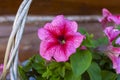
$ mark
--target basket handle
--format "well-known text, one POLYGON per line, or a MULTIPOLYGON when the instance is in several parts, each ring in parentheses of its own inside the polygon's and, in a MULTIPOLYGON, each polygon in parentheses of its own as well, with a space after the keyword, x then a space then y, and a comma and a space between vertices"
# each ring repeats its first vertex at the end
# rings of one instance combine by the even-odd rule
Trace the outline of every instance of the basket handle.
POLYGON ((21 40, 24 29, 25 24, 29 8, 32 1, 33 0, 24 0, 20 6, 16 15, 12 29, 11 35, 10 35, 7 46, 5 54, 4 62, 4 66, 2 75, 0 76, 0 80, 5 80, 6 76, 10 69, 10 76, 11 80, 17 80, 18 78, 17 79, 18 74, 17 70, 18 62, 18 55, 19 47, 18 49, 21 40))

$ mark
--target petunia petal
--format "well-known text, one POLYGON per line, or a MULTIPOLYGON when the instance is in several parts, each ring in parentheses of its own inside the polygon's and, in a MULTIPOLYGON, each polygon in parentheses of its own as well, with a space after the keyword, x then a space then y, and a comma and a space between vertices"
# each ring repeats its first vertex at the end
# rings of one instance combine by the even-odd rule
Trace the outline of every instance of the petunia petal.
POLYGON ((63 15, 59 15, 57 16, 56 16, 53 20, 51 24, 56 27, 61 26, 61 27, 64 26, 65 22, 65 19, 63 15))
POLYGON ((118 37, 115 43, 120 45, 120 37, 118 37))
POLYGON ((117 56, 113 63, 113 67, 116 71, 117 74, 120 74, 120 58, 118 57, 117 56))
POLYGON ((104 30, 105 27, 107 27, 107 23, 108 23, 107 17, 101 19, 99 19, 99 23, 100 21, 104 30))
POLYGON ((55 41, 51 42, 45 41, 41 41, 40 48, 40 55, 47 60, 51 60, 51 59, 53 56, 56 49, 55 48, 55 47, 57 43, 55 41))
POLYGON ((111 53, 118 57, 120 54, 120 47, 109 46, 108 49, 111 53))
POLYGON ((103 17, 106 17, 112 15, 106 8, 104 8, 102 9, 103 17))
POLYGON ((2 74, 4 65, 2 64, 0 64, 0 76, 2 74))
POLYGON ((108 53, 108 56, 111 60, 113 64, 113 69, 116 69, 118 64, 118 57, 111 53, 108 53))
POLYGON ((112 15, 108 17, 108 21, 113 21, 115 24, 120 25, 120 14, 119 16, 115 15, 112 15))
POLYGON ((120 31, 118 29, 114 29, 114 27, 112 26, 108 27, 106 27, 104 31, 104 32, 108 38, 110 43, 120 34, 120 31))
POLYGON ((78 48, 81 44, 83 40, 85 37, 85 36, 77 32, 75 33, 69 33, 67 36, 67 42, 71 42, 72 45, 76 48, 78 48))
POLYGON ((116 73, 119 74, 120 74, 120 67, 116 68, 116 73))
POLYGON ((75 32, 77 32, 78 26, 78 24, 74 21, 70 21, 66 20, 66 25, 64 26, 68 29, 67 30, 75 32))
POLYGON ((57 62, 64 62, 68 60, 68 56, 66 56, 66 49, 62 47, 64 46, 61 45, 59 45, 55 47, 54 58, 57 62))
POLYGON ((103 28, 107 27, 107 23, 109 22, 108 17, 112 15, 106 8, 103 8, 102 11, 102 15, 103 15, 102 19, 99 19, 99 22, 101 22, 103 28))
POLYGON ((65 46, 66 50, 66 55, 68 58, 77 51, 76 50, 75 46, 73 46, 73 43, 69 42, 67 42, 65 46))
POLYGON ((45 29, 44 28, 40 28, 38 31, 38 37, 42 40, 50 39, 50 37, 52 37, 50 33, 45 29))
POLYGON ((55 35, 56 33, 56 35, 60 34, 60 32, 59 27, 55 26, 54 26, 50 23, 48 23, 43 27, 51 33, 51 34, 55 35))

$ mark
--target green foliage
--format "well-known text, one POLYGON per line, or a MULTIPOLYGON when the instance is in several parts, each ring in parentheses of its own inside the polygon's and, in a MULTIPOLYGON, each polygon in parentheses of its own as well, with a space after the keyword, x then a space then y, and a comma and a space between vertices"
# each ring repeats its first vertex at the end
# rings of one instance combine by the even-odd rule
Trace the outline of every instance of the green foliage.
POLYGON ((117 29, 120 30, 120 25, 119 26, 118 24, 117 29))
POLYGON ((69 62, 67 62, 63 63, 65 62, 61 63, 63 62, 59 63, 54 61, 50 62, 48 62, 43 59, 38 55, 36 55, 34 56, 28 60, 27 64, 24 66, 23 67, 19 66, 19 73, 22 79, 20 80, 27 80, 31 77, 33 77, 37 80, 63 80, 66 75, 67 75, 66 72, 71 71, 71 66, 69 62))
POLYGON ((20 77, 21 80, 28 80, 28 77, 27 77, 25 72, 22 67, 23 66, 19 66, 18 68, 20 77))
POLYGON ((118 75, 117 78, 117 80, 120 80, 120 75, 118 75))
POLYGON ((76 76, 75 73, 74 75, 72 71, 67 71, 65 77, 65 79, 63 80, 81 80, 81 76, 76 76))
POLYGON ((86 37, 87 38, 83 41, 82 45, 83 45, 90 48, 95 48, 94 41, 93 43, 94 39, 93 41, 93 35, 91 34, 90 36, 87 32, 86 37))
POLYGON ((90 80, 102 80, 101 74, 101 70, 97 63, 93 62, 92 63, 88 69, 87 71, 90 77, 90 80))
POLYGON ((108 71, 103 71, 101 72, 102 76, 102 80, 116 80, 117 75, 115 73, 108 71))
POLYGON ((79 30, 78 31, 83 34, 87 34, 87 31, 83 28, 79 28, 79 30))
POLYGON ((77 54, 73 54, 70 59, 73 72, 76 76, 79 76, 87 70, 91 63, 92 57, 90 52, 86 50, 85 51, 81 51, 79 50, 75 53, 77 54))
POLYGON ((100 38, 99 38, 95 40, 94 41, 94 45, 97 47, 103 45, 107 45, 108 44, 108 40, 107 37, 102 37, 100 38))

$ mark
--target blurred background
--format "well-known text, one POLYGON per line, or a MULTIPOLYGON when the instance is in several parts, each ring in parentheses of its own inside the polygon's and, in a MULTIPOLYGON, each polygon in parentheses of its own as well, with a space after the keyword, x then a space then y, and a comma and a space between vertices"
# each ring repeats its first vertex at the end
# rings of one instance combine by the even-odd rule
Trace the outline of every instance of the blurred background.
MULTIPOLYGON (((23 61, 27 59, 31 56, 39 53, 39 47, 40 41, 37 36, 37 32, 38 28, 42 27, 45 23, 50 21, 51 20, 52 20, 55 15, 63 14, 64 15, 68 18, 72 20, 74 20, 78 22, 79 26, 84 28, 90 33, 91 33, 95 34, 95 38, 100 37, 102 34, 103 36, 102 31, 100 23, 98 21, 98 17, 99 19, 102 15, 102 8, 106 8, 112 12, 112 13, 116 14, 120 13, 120 0, 33 0, 29 12, 29 17, 27 20, 25 29, 22 40, 20 46, 20 60, 23 61)), ((1 53, 0 59, 0 63, 2 63, 4 58, 4 55, 7 44, 8 39, 12 29, 12 25, 14 20, 15 15, 18 9, 20 4, 21 4, 22 0, 0 0, 0 55, 1 53)))
MULTIPOLYGON (((88 15, 101 14, 101 10, 102 8, 106 8, 110 10, 111 12, 116 13, 120 13, 120 0, 33 0, 30 10, 30 12, 29 13, 33 15, 54 15, 58 14, 71 15, 88 15)), ((23 0, 0 0, 0 15, 3 15, 8 14, 12 15, 16 14, 16 12, 19 6, 22 1, 23 0)))

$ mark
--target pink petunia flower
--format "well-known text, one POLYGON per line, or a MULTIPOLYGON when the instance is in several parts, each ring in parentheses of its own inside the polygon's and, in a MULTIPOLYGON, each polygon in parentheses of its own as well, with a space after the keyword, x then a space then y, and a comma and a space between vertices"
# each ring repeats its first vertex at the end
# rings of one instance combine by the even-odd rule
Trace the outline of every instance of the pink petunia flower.
MULTIPOLYGON (((116 47, 112 46, 112 41, 116 39, 116 36, 117 38, 120 33, 120 31, 119 30, 114 28, 115 27, 109 26, 111 27, 106 27, 104 31, 104 32, 108 38, 109 42, 109 44, 107 48, 107 55, 111 60, 113 64, 113 69, 115 69, 117 74, 120 74, 120 47, 116 47)), ((118 37, 115 43, 118 44, 119 44, 120 40, 118 37)))
POLYGON ((107 26, 104 30, 105 35, 107 36, 110 43, 111 44, 114 39, 120 34, 120 31, 118 29, 114 29, 114 27, 112 26, 108 27, 107 26))
POLYGON ((109 53, 112 55, 109 55, 109 57, 111 60, 113 64, 113 69, 115 69, 117 74, 120 74, 120 57, 114 56, 116 55, 109 53))
POLYGON ((103 8, 102 11, 103 17, 107 17, 112 15, 112 13, 105 8, 103 8))
POLYGON ((120 47, 118 47, 108 46, 108 53, 107 54, 108 56, 111 60, 113 64, 113 69, 115 69, 117 74, 120 74, 120 47))
POLYGON ((45 28, 40 28, 38 31, 38 35, 41 40, 42 40, 40 46, 40 55, 47 60, 51 60, 53 58, 58 62, 64 62, 68 60, 70 56, 71 55, 76 52, 76 48, 78 48, 81 44, 85 36, 81 34, 78 32, 77 31, 78 26, 76 22, 74 21, 72 21, 65 19, 63 15, 58 15, 60 16, 55 17, 51 23, 47 23, 44 27, 45 28))
POLYGON ((119 57, 120 53, 120 47, 115 47, 111 45, 109 45, 108 48, 108 50, 112 53, 117 57, 119 57))
POLYGON ((108 21, 108 17, 112 15, 107 9, 103 8, 102 11, 103 18, 98 20, 101 22, 103 28, 105 28, 107 25, 108 21))
POLYGON ((120 25, 120 15, 114 15, 106 9, 104 7, 102 11, 103 17, 103 18, 99 20, 102 24, 103 28, 105 28, 108 22, 113 22, 117 25, 120 25))

